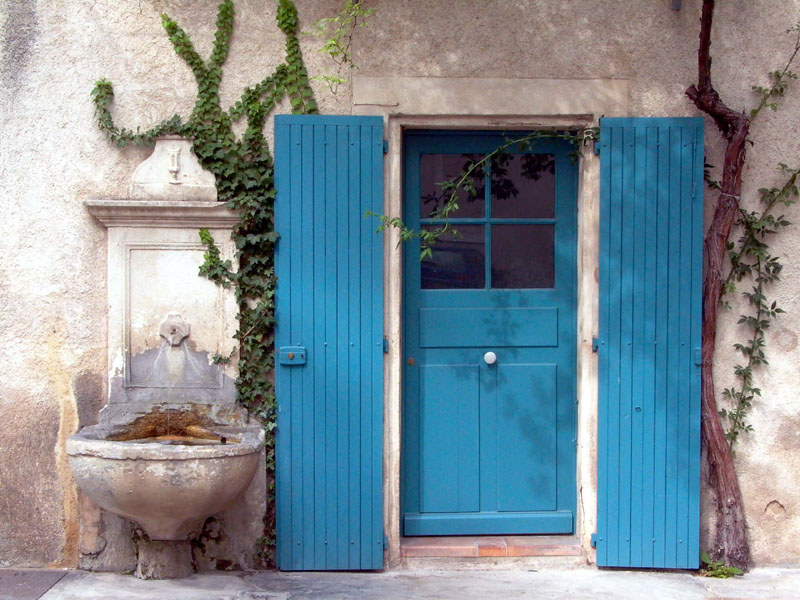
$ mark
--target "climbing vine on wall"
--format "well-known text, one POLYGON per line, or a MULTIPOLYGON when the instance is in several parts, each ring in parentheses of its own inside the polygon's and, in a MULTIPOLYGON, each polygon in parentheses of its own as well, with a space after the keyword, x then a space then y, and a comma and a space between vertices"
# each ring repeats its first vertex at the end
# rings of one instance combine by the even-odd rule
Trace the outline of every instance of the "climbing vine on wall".
MULTIPOLYGON (((742 231, 737 243, 728 242, 729 258, 731 265, 724 287, 724 294, 736 291, 735 283, 746 279, 752 283, 750 289, 742 292, 748 303, 749 313, 740 315, 738 323, 750 332, 746 340, 734 344, 734 348, 744 357, 744 364, 736 364, 733 371, 739 383, 723 390, 722 395, 732 403, 730 407, 720 409, 720 416, 727 421, 728 425, 725 435, 732 449, 741 434, 754 430, 748 420, 748 415, 756 398, 761 396, 761 390, 754 385, 754 372, 758 367, 768 364, 765 350, 766 344, 765 334, 772 320, 785 311, 774 301, 770 302, 767 296, 767 287, 780 279, 782 264, 779 257, 772 254, 769 247, 769 238, 791 224, 783 215, 773 215, 773 209, 780 205, 789 206, 797 202, 798 192, 797 179, 800 174, 800 169, 793 169, 782 163, 778 168, 787 178, 782 186, 759 189, 760 200, 763 206, 761 211, 750 211, 740 207, 736 224, 742 231)), ((729 302, 723 301, 725 307, 730 307, 729 302)))
POLYGON ((362 6, 360 0, 345 0, 344 7, 334 16, 320 19, 313 24, 311 30, 303 34, 319 37, 325 41, 317 51, 328 56, 335 66, 335 72, 316 75, 311 79, 324 82, 335 97, 340 84, 347 83, 353 71, 357 69, 351 53, 353 37, 357 29, 366 26, 375 9, 371 8, 367 9, 362 6))
POLYGON ((235 337, 239 343, 239 376, 236 382, 239 402, 264 423, 267 435, 267 511, 261 559, 270 564, 274 559, 274 476, 275 460, 274 437, 276 409, 271 373, 274 366, 273 340, 275 275, 274 270, 274 246, 279 234, 274 230, 273 209, 275 195, 273 159, 264 135, 266 118, 280 101, 288 97, 293 114, 314 114, 318 111, 298 42, 298 15, 292 0, 278 0, 277 24, 285 35, 285 61, 256 85, 246 88, 237 102, 226 110, 222 108, 219 93, 223 65, 227 57, 234 23, 234 2, 225 0, 219 5, 213 49, 207 61, 197 53, 188 34, 164 13, 162 22, 175 51, 192 70, 197 84, 197 99, 188 120, 176 115, 143 132, 116 127, 109 109, 114 94, 111 82, 101 78, 92 91, 98 127, 120 148, 129 144, 150 145, 158 136, 175 133, 193 140, 193 150, 204 167, 215 175, 219 200, 241 215, 232 235, 236 248, 237 269, 229 260, 223 260, 209 232, 201 229, 199 236, 208 249, 199 273, 219 285, 234 289, 239 306, 239 328, 235 337), (246 119, 246 131, 239 137, 233 132, 233 125, 241 119, 246 119))
MULTIPOLYGON (((771 253, 768 240, 781 229, 792 224, 782 215, 774 215, 773 210, 781 206, 789 207, 797 201, 799 169, 780 163, 777 170, 785 179, 782 185, 758 189, 761 210, 747 210, 741 206, 737 208, 739 215, 734 224, 740 228, 741 233, 736 243, 729 241, 727 246, 730 269, 724 283, 722 293, 727 294, 736 291, 736 282, 751 281, 751 289, 741 292, 748 302, 749 314, 741 314, 738 323, 750 332, 744 343, 735 343, 734 347, 744 358, 744 364, 736 364, 734 368, 737 384, 723 390, 722 395, 732 404, 727 408, 720 409, 720 416, 729 423, 725 435, 732 449, 741 434, 752 431, 752 425, 748 421, 748 415, 754 401, 761 396, 761 390, 754 385, 754 372, 758 367, 769 364, 765 352, 766 340, 765 335, 771 321, 784 312, 775 301, 770 302, 767 297, 767 287, 780 279, 782 265, 779 258, 771 253)), ((752 89, 760 97, 758 105, 748 115, 751 124, 766 107, 777 112, 779 105, 778 100, 784 97, 790 82, 799 78, 790 68, 800 52, 800 22, 787 31, 794 37, 794 48, 784 68, 768 73, 771 82, 769 86, 753 85, 752 89)), ((711 181, 711 188, 721 189, 719 183, 711 181)), ((723 301, 723 306, 731 307, 727 301, 723 301)))

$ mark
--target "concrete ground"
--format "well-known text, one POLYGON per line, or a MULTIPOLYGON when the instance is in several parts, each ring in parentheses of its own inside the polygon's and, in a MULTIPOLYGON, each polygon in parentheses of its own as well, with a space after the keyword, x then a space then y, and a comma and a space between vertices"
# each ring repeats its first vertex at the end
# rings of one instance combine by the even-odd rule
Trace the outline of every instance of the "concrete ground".
POLYGON ((638 572, 578 568, 564 569, 497 571, 395 571, 384 573, 288 573, 266 572, 199 574, 182 580, 160 581, 143 581, 129 575, 72 571, 43 596, 42 600, 244 600, 358 599, 405 600, 412 598, 445 600, 533 598, 540 599, 601 599, 605 598, 638 600, 753 599, 785 600, 800 599, 800 569, 763 568, 754 570, 742 578, 718 580, 685 573, 638 572))

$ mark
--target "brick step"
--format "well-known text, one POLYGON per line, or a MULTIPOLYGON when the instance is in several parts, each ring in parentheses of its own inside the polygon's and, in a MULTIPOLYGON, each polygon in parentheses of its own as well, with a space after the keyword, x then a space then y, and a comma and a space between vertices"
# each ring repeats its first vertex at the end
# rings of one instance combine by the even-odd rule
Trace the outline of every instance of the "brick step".
POLYGON ((435 537, 402 537, 400 547, 402 558, 421 557, 456 557, 467 558, 490 557, 525 557, 548 556, 580 556, 583 552, 576 536, 440 536, 435 537))

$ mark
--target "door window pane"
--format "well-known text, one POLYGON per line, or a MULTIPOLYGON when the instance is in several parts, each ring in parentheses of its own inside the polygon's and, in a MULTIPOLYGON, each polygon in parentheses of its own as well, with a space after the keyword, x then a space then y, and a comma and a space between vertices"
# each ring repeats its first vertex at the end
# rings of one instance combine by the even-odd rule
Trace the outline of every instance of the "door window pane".
MULTIPOLYGON (((429 218, 433 217, 432 213, 438 208, 442 208, 452 194, 452 190, 445 189, 439 184, 451 181, 455 178, 460 178, 469 166, 483 157, 481 155, 463 154, 423 154, 421 158, 420 173, 421 195, 420 214, 421 218, 429 218)), ((485 195, 484 180, 484 170, 481 166, 475 170, 475 176, 470 178, 466 185, 462 185, 457 194, 459 209, 451 213, 449 217, 470 218, 479 218, 484 216, 484 199, 485 195)))
POLYGON ((492 255, 491 276, 491 288, 553 288, 555 275, 554 260, 554 243, 555 225, 520 225, 493 225, 491 231, 491 251, 492 255))
POLYGON ((485 274, 484 225, 459 225, 455 227, 459 235, 457 237, 449 235, 442 238, 432 247, 432 257, 427 257, 421 261, 421 289, 472 289, 485 287, 485 274))
POLYGON ((501 218, 554 218, 555 182, 555 166, 553 154, 515 154, 501 153, 491 159, 491 179, 492 217, 501 218))

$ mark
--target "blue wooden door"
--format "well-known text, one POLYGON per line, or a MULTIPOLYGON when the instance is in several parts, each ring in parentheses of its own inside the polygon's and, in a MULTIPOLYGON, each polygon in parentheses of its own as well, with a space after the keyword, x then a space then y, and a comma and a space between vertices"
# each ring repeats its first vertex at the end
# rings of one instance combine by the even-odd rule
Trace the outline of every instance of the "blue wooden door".
MULTIPOLYGON (((434 247, 432 258, 421 261, 419 243, 408 243, 404 249, 404 370, 402 511, 404 535, 572 533, 575 501, 575 437, 576 171, 565 144, 548 140, 527 151, 514 147, 494 158, 471 182, 476 194, 462 193, 459 210, 449 219, 460 235, 442 240, 434 247)), ((404 149, 404 219, 413 228, 438 226, 431 213, 447 196, 437 184, 457 175, 468 162, 491 152, 506 141, 505 136, 487 132, 417 132, 407 132, 404 149)))
POLYGON ((366 210, 382 212, 382 119, 377 117, 279 116, 275 117, 276 173, 276 229, 280 234, 276 257, 276 391, 278 406, 278 424, 276 450, 277 562, 282 570, 336 570, 381 569, 383 564, 382 489, 382 374, 383 352, 382 303, 382 238, 375 233, 375 222, 363 218, 366 210))
POLYGON ((600 566, 697 569, 699 542, 700 422, 700 370, 699 363, 701 318, 703 190, 703 118, 610 118, 601 120, 601 214, 599 346, 598 501, 597 561, 600 566))

